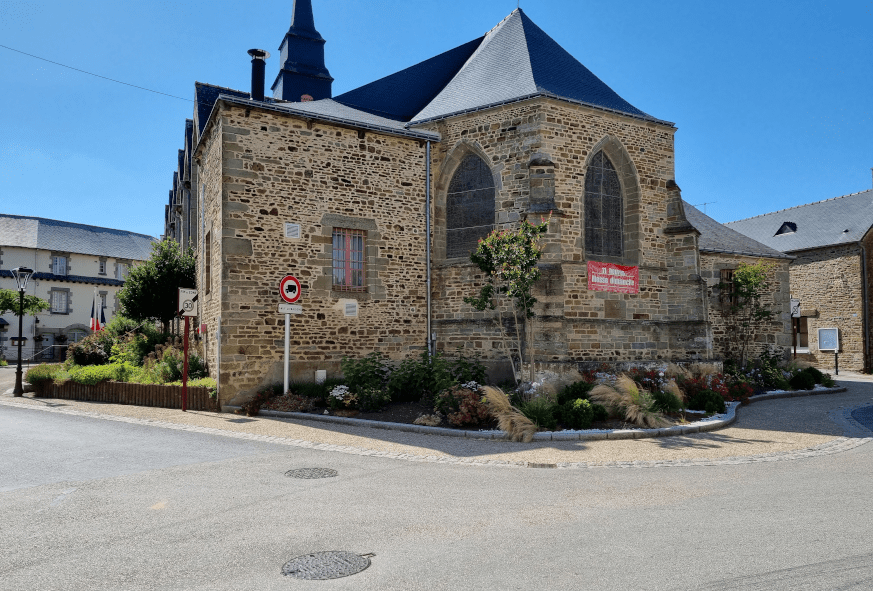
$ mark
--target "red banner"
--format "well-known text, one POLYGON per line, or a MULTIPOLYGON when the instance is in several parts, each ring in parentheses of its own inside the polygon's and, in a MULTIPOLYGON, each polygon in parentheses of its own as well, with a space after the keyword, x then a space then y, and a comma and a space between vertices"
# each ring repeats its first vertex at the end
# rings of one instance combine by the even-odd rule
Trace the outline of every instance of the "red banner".
POLYGON ((603 291, 620 293, 635 294, 639 292, 639 271, 637 266, 625 266, 609 263, 604 263, 589 261, 587 265, 588 283, 588 289, 592 291, 603 291))

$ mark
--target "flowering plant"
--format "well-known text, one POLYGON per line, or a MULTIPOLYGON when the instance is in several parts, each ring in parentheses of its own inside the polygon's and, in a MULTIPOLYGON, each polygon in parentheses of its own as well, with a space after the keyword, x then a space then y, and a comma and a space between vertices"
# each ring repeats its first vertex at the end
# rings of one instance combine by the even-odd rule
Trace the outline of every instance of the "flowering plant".
POLYGON ((351 409, 357 407, 357 395, 351 392, 347 386, 343 385, 338 385, 331 390, 328 396, 328 403, 330 407, 334 409, 343 408, 351 409))

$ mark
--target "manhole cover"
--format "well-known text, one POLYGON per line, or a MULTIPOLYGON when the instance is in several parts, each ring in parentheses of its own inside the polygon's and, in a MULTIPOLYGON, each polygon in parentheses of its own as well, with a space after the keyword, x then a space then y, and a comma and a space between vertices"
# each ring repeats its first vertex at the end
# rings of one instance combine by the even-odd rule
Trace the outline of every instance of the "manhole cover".
POLYGON ((852 411, 851 416, 857 421, 867 428, 873 431, 873 406, 868 406, 852 411))
POLYGON ((308 554, 291 559, 282 568, 283 575, 299 579, 314 580, 324 580, 340 578, 359 573, 370 565, 370 559, 365 556, 343 551, 328 551, 308 554))
POLYGON ((325 468, 302 468, 287 471, 285 475, 289 477, 304 479, 314 479, 334 477, 339 474, 336 470, 325 468))

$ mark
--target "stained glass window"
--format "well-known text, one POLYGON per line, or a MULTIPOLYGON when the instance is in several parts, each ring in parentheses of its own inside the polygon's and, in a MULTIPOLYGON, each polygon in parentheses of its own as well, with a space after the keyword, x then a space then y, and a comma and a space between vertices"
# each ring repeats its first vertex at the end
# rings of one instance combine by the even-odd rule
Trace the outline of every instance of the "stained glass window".
POLYGON ((482 159, 470 153, 462 161, 450 182, 446 203, 446 258, 466 257, 477 248, 478 240, 486 236, 494 226, 495 188, 490 168, 482 159))
POLYGON ((601 150, 593 158, 586 171, 585 186, 585 246, 587 254, 613 256, 621 256, 623 252, 623 199, 618 175, 612 163, 601 150))
POLYGON ((364 291, 366 287, 364 281, 364 250, 365 232, 361 230, 334 228, 333 233, 333 289, 343 291, 364 291))

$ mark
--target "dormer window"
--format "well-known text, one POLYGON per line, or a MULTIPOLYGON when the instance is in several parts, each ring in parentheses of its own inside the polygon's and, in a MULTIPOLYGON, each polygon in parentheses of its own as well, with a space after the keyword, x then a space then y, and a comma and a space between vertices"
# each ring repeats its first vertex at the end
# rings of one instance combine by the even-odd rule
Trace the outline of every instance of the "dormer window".
POLYGON ((786 234, 791 234, 797 232, 797 224, 793 222, 784 222, 774 236, 786 234))

